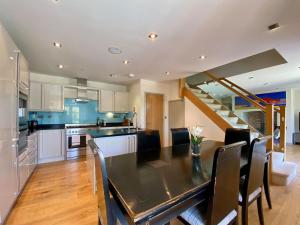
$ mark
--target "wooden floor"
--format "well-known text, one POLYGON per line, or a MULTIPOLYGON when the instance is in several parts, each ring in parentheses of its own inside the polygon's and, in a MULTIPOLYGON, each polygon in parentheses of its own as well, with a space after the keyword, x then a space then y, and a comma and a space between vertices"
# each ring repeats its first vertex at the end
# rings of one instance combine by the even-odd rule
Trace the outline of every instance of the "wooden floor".
MULTIPOLYGON (((78 161, 72 161, 41 165, 37 169, 28 183, 7 221, 6 225, 97 225, 97 213, 96 198, 92 196, 90 184, 88 179, 86 162, 83 160, 78 161)), ((266 202, 264 202, 265 225, 293 225, 300 224, 300 178, 298 173, 296 180, 287 187, 272 186, 271 191, 273 206, 272 210, 268 210, 266 202)), ((300 146, 289 146, 287 156, 289 160, 297 163, 300 169, 300 146)), ((249 224, 254 225, 258 224, 258 218, 256 210, 256 204, 253 204, 250 209, 249 224)), ((171 224, 180 224, 176 221, 171 224)))

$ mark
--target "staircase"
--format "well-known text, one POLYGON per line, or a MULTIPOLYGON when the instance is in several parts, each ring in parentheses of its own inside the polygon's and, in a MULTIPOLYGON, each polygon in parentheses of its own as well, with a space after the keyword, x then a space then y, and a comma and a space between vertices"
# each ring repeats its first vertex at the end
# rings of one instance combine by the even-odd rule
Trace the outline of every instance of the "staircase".
MULTIPOLYGON (((216 114, 217 114, 220 119, 224 120, 225 123, 227 123, 225 129, 223 126, 219 127, 225 131, 228 127, 235 128, 246 129, 250 129, 251 133, 251 141, 255 138, 257 138, 263 136, 259 132, 244 121, 236 115, 233 112, 220 102, 204 91, 199 88, 188 88, 198 99, 200 101, 206 105, 216 114)), ((211 117, 211 112, 208 112, 208 117, 211 117)))
MULTIPOLYGON (((250 129, 251 135, 251 141, 255 138, 262 137, 262 134, 239 117, 232 111, 223 104, 217 99, 213 97, 197 86, 197 88, 191 88, 185 83, 183 88, 182 95, 186 97, 204 113, 218 126, 225 132, 226 129, 231 127, 233 128, 250 129)), ((285 160, 285 149, 279 148, 283 152, 279 152, 275 151, 275 147, 273 145, 272 156, 272 166, 271 170, 272 176, 272 183, 276 185, 282 185, 286 186, 296 177, 297 173, 297 164, 290 162, 285 160)), ((285 123, 280 125, 285 127, 285 123)), ((231 83, 231 86, 236 84, 231 83)))

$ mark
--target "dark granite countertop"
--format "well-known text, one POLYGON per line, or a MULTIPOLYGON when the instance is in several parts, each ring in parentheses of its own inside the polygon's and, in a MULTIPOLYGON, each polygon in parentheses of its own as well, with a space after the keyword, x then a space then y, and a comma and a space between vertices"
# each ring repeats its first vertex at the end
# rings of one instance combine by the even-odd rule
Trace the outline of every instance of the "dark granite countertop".
POLYGON ((137 134, 137 130, 132 128, 128 129, 129 128, 123 128, 119 129, 108 129, 88 130, 87 133, 88 134, 93 138, 94 138, 110 137, 115 136, 132 135, 137 134))
POLYGON ((44 130, 59 129, 65 129, 65 124, 39 124, 37 127, 38 130, 44 130))

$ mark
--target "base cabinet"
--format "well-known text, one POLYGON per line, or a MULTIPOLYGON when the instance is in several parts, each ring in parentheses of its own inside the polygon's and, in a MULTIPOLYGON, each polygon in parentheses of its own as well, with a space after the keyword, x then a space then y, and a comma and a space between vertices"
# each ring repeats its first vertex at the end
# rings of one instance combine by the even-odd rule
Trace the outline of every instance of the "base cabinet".
POLYGON ((41 130, 39 133, 39 146, 38 163, 43 163, 59 161, 64 160, 64 148, 65 150, 64 130, 58 129, 60 130, 41 130))
POLYGON ((136 139, 136 135, 126 135, 122 136, 104 137, 94 139, 94 140, 98 147, 102 150, 105 157, 107 157, 125 154, 133 152, 136 152, 137 144, 136 139))

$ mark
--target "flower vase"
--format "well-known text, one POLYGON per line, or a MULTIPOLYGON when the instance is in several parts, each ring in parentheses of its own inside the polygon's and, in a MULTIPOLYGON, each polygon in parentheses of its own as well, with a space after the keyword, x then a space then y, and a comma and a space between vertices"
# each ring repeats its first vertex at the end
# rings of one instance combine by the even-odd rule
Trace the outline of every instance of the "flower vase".
POLYGON ((192 152, 192 156, 196 156, 194 157, 200 156, 201 144, 200 142, 200 144, 196 144, 192 143, 191 146, 192 152))

